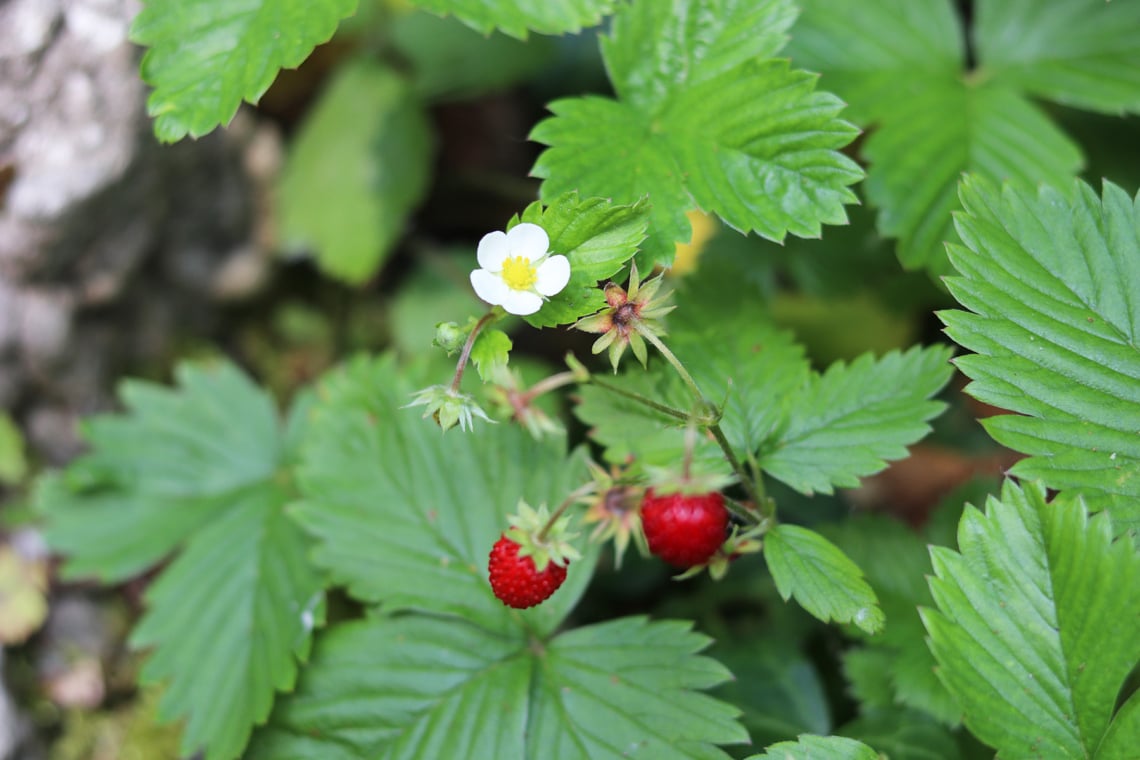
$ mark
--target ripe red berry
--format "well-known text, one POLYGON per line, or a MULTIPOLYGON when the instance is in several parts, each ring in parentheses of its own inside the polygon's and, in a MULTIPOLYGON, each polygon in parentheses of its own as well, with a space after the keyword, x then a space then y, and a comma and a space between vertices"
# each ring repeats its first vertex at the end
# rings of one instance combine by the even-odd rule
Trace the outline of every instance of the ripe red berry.
POLYGON ((490 582, 494 593, 505 605, 519 609, 525 609, 541 603, 551 596, 561 585, 566 578, 567 570, 551 561, 542 572, 538 572, 531 556, 518 557, 519 544, 502 534, 493 546, 489 558, 489 568, 490 582))
POLYGON ((730 515, 724 505, 723 496, 718 492, 699 494, 674 493, 658 496, 650 488, 645 494, 641 506, 641 521, 650 551, 672 565, 683 568, 705 564, 725 542, 730 515))

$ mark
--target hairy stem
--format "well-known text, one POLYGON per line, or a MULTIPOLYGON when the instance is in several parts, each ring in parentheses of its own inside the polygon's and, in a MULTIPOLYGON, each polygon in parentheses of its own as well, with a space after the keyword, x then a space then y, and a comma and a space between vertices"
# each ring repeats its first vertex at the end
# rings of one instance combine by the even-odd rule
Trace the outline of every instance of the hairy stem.
POLYGON ((499 317, 495 307, 477 321, 469 334, 461 352, 450 388, 454 392, 458 392, 466 366, 469 360, 474 343, 479 333, 486 325, 499 317))

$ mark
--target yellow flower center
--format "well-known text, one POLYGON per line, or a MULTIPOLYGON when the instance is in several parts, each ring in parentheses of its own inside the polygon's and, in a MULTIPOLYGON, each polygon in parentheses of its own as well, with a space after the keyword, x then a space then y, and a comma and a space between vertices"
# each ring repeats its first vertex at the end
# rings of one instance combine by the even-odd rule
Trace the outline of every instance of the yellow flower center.
POLYGON ((537 280, 537 270, 528 258, 521 256, 506 259, 503 263, 501 276, 505 283, 513 290, 530 290, 537 280))

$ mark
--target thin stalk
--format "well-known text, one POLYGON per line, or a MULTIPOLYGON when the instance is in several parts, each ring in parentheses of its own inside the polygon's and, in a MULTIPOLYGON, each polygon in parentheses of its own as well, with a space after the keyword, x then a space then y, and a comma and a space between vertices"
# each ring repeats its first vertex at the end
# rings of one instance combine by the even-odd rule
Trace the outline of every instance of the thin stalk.
POLYGON ((458 392, 465 368, 469 360, 473 345, 479 333, 486 324, 498 318, 497 312, 493 309, 479 319, 479 320, 472 329, 462 349, 450 388, 454 392, 458 392))
POLYGON ((712 423, 709 428, 722 451, 740 480, 748 494, 750 500, 756 505, 756 509, 759 514, 766 517, 771 517, 767 513, 766 502, 762 501, 759 493, 756 484, 740 463, 718 423, 712 423))
POLYGON ((575 503, 579 501, 582 497, 594 492, 596 485, 593 481, 589 481, 571 492, 551 515, 537 536, 537 541, 542 542, 546 540, 549 531, 568 508, 575 503))
POLYGON ((545 378, 537 382, 526 391, 519 396, 524 402, 528 402, 539 396, 559 388, 576 382, 576 377, 574 373, 568 371, 555 374, 545 378))
POLYGON ((681 362, 672 352, 651 330, 643 329, 642 323, 638 320, 633 322, 633 326, 642 337, 653 345, 673 367, 689 389, 697 401, 704 401, 704 398, 697 384, 681 362))
POLYGON ((608 391, 635 401, 662 413, 683 421, 688 421, 692 415, 682 410, 662 404, 642 395, 598 379, 592 375, 589 382, 608 391))

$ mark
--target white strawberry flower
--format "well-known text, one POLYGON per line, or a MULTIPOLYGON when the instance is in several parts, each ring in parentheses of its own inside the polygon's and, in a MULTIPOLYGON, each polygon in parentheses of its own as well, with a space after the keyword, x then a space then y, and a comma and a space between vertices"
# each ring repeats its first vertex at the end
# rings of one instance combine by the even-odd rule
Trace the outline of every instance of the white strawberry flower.
POLYGON ((498 305, 511 314, 528 315, 538 311, 546 298, 555 295, 566 287, 570 276, 570 263, 566 256, 549 253, 549 238, 544 229, 532 223, 520 223, 507 232, 495 231, 484 236, 478 245, 477 257, 480 268, 471 272, 470 281, 477 295, 489 304, 498 305))

